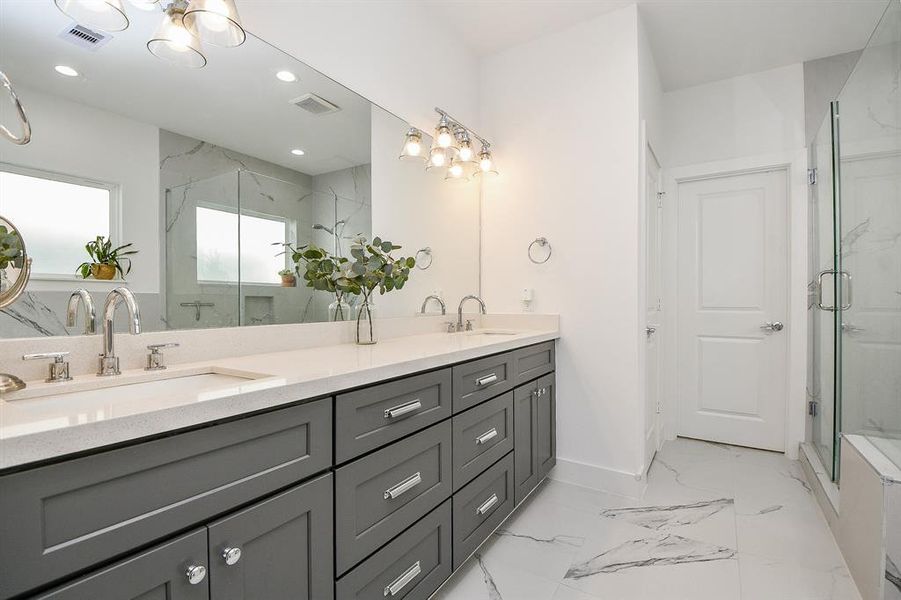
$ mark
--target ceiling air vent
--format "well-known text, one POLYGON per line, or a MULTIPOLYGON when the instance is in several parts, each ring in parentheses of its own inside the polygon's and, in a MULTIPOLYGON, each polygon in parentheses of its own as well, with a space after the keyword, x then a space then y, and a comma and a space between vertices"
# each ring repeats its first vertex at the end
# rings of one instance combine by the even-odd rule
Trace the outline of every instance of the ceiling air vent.
POLYGON ((310 93, 295 99, 291 100, 292 104, 314 115, 322 115, 339 111, 339 107, 314 94, 310 93))
POLYGON ((77 46, 93 51, 95 51, 107 43, 112 39, 112 35, 97 32, 80 25, 73 23, 59 34, 59 37, 77 46))

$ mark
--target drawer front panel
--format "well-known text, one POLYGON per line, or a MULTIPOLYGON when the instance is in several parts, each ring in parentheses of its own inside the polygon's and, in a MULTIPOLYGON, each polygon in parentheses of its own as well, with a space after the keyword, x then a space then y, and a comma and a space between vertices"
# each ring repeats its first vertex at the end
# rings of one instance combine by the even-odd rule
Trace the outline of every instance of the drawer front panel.
POLYGON ((453 496, 453 529, 454 545, 453 552, 455 569, 461 565, 511 512, 514 508, 513 457, 511 453, 474 480, 453 496))
POLYGON ((443 370, 419 375, 337 396, 335 419, 336 424, 335 451, 337 463, 341 463, 433 424, 451 415, 451 369, 443 370))
POLYGON ((207 568, 207 535, 205 529, 200 529, 134 556, 38 596, 38 600, 207 600, 209 596, 209 578, 207 574, 197 584, 190 584, 186 571, 192 566, 207 568))
POLYGON ((514 448, 513 430, 513 391, 486 402, 472 409, 456 415, 453 420, 454 486, 455 491, 470 481, 514 448))
POLYGON ((513 352, 514 362, 514 376, 516 386, 551 372, 555 369, 555 343, 552 341, 520 349, 513 352))
POLYGON ((342 467, 336 471, 335 499, 337 572, 343 573, 416 521, 451 495, 452 487, 451 421, 447 420, 342 467))
POLYGON ((50 582, 200 522, 328 468, 331 463, 331 399, 325 399, 206 428, 14 474, 0 478, 0 564, 14 564, 18 567, 0 578, 0 599, 50 582))
POLYGON ((209 525, 209 563, 211 597, 217 600, 251 600, 271 598, 290 598, 294 600, 330 600, 333 596, 333 476, 329 473, 230 515, 209 525))
POLYGON ((465 363, 453 367, 453 411, 456 414, 513 388, 513 353, 506 353, 465 363))
POLYGON ((388 598, 410 600, 426 600, 452 572, 451 500, 449 499, 372 556, 346 574, 336 583, 336 596, 338 600, 364 600, 388 598))

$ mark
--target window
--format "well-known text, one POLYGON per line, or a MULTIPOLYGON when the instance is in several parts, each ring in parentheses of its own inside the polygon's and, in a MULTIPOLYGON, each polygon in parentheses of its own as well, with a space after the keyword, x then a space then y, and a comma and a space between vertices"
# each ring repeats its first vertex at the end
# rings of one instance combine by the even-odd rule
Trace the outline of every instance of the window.
MULTIPOLYGON (((230 210, 198 205, 196 209, 197 254, 197 277, 199 281, 230 283, 238 283, 238 258, 239 250, 235 242, 238 238, 239 216, 230 210)), ((282 217, 254 214, 241 214, 240 219, 240 283, 277 284, 281 281, 278 272, 286 267, 286 258, 279 254, 282 249, 272 244, 288 241, 289 226, 288 221, 282 217)))
POLYGON ((76 267, 87 258, 84 248, 85 243, 99 235, 116 240, 118 233, 113 226, 117 221, 116 210, 117 186, 90 182, 72 177, 0 164, 0 214, 11 220, 20 231, 25 241, 28 253, 32 258, 32 276, 38 278, 74 278, 76 267))

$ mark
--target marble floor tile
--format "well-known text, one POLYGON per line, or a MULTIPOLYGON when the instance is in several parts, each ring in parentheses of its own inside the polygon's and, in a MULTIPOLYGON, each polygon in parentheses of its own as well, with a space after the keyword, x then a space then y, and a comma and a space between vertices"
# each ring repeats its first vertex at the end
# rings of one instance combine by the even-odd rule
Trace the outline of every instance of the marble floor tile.
POLYGON ((681 439, 666 443, 649 471, 647 487, 641 499, 628 498, 551 480, 544 483, 434 597, 443 600, 707 600, 859 600, 859 596, 825 520, 796 461, 787 460, 782 454, 681 439))

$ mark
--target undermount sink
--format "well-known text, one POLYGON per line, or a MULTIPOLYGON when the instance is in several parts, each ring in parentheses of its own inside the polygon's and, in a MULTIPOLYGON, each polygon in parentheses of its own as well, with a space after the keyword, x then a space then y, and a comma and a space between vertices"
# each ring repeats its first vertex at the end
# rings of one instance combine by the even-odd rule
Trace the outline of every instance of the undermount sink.
POLYGON ((522 332, 514 330, 492 329, 487 329, 485 330, 475 330, 463 332, 463 335, 468 336, 507 336, 516 335, 522 332))

